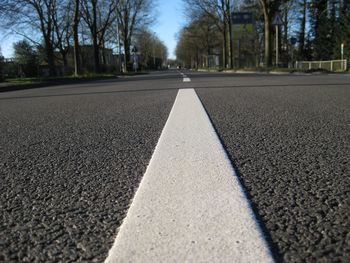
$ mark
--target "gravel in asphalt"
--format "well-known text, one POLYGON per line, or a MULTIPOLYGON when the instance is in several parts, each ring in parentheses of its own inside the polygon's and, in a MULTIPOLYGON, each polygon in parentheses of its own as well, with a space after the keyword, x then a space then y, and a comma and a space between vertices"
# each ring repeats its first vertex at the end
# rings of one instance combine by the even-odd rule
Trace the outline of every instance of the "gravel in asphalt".
POLYGON ((257 75, 186 73, 191 79, 191 83, 182 83, 182 77, 176 72, 150 74, 131 79, 0 93, 0 261, 25 262, 102 262, 106 257, 136 189, 150 159, 174 101, 178 88, 196 88, 236 168, 277 257, 283 262, 350 262, 350 180, 349 176, 350 148, 350 76, 271 76, 257 75))
MULTIPOLYGON (((79 96, 47 96, 42 98, 4 99, 0 100, 0 212, 0 262, 102 262, 106 257, 140 180, 145 171, 174 101, 177 91, 94 94, 79 96)), ((21 94, 11 92, 11 97, 21 94)))
MULTIPOLYGON (((350 107, 350 86, 340 85, 327 86, 323 77, 323 86, 306 86, 262 87, 257 86, 245 87, 219 88, 220 82, 215 89, 196 89, 238 172, 256 211, 280 260, 286 262, 350 262, 350 107)), ((280 85, 288 84, 280 77, 280 85)), ((236 85, 235 79, 231 78, 232 85, 236 85)))

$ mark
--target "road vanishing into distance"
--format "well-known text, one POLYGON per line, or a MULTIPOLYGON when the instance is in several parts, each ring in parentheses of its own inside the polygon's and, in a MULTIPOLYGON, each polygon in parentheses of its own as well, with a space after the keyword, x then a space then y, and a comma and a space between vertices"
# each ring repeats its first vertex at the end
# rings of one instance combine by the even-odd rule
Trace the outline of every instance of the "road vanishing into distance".
POLYGON ((141 259, 145 262, 169 254, 167 262, 206 262, 201 249, 216 257, 207 262, 235 262, 228 257, 230 251, 244 262, 252 262, 255 251, 264 254, 260 262, 350 262, 350 75, 287 75, 208 73, 170 70, 142 75, 88 83, 4 92, 0 96, 0 262, 104 262, 109 256, 110 262, 137 262, 131 256, 142 254, 141 259), (118 259, 118 243, 126 254, 130 253, 130 260, 118 259), (249 226, 240 232, 246 219, 249 226), (128 253, 123 246, 134 246, 128 253), (152 246, 141 242, 145 237, 152 246), (122 238, 115 240, 120 229, 122 238), (147 178, 141 181, 146 172, 147 178))

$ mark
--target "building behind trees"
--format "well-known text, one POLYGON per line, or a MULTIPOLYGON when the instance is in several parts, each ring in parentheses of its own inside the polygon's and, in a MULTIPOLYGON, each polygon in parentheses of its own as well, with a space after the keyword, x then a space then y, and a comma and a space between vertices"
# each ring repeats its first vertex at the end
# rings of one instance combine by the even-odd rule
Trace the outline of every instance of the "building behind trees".
MULTIPOLYGON (((15 60, 8 63, 9 68, 14 63, 20 65, 19 73, 28 76, 40 75, 53 76, 94 73, 96 74, 118 72, 122 68, 126 71, 130 70, 133 62, 131 57, 132 49, 138 42, 137 35, 149 27, 155 20, 154 8, 155 0, 64 0, 60 1, 50 0, 3 0, 0 10, 0 24, 3 30, 21 35, 36 53, 36 67, 25 66, 32 63, 15 60), (28 71, 31 67, 33 72, 28 71)), ((145 63, 142 68, 150 69, 152 65, 145 63)), ((163 61, 167 53, 167 49, 162 54, 163 61)), ((163 49, 167 48, 163 45, 163 49)))

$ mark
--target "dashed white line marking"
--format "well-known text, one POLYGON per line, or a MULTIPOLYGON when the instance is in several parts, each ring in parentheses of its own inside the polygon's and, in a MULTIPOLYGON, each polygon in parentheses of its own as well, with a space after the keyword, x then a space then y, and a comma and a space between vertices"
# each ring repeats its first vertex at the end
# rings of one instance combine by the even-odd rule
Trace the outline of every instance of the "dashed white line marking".
POLYGON ((199 99, 193 89, 180 90, 151 160, 126 217, 121 227, 114 244, 105 262, 111 263, 118 262, 274 262, 273 258, 244 193, 242 187, 199 99))
POLYGON ((188 75, 186 75, 182 72, 177 71, 182 75, 183 78, 183 82, 191 82, 191 79, 186 76, 188 75))

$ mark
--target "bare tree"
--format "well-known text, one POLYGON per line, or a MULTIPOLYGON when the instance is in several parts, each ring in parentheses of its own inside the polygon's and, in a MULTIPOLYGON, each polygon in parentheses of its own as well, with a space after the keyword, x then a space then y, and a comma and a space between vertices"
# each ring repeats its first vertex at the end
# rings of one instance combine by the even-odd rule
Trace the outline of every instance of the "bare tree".
POLYGON ((307 10, 307 0, 301 0, 299 1, 301 17, 300 22, 299 41, 299 57, 302 58, 305 50, 305 38, 306 28, 307 10))
POLYGON ((216 26, 219 31, 221 32, 223 41, 223 63, 225 68, 229 63, 231 68, 233 65, 233 48, 232 41, 231 18, 231 0, 183 0, 186 4, 188 10, 190 10, 189 17, 199 17, 205 14, 212 19, 216 26), (231 62, 228 62, 228 57, 230 58, 229 61, 231 62))
POLYGON ((281 0, 280 9, 281 9, 282 21, 283 22, 282 29, 282 34, 283 32, 282 39, 282 55, 285 65, 289 65, 291 50, 293 53, 293 49, 290 49, 290 44, 289 40, 291 35, 293 34, 292 29, 297 27, 300 19, 299 18, 300 14, 299 9, 298 11, 299 5, 298 0, 281 0))
POLYGON ((73 4, 71 0, 63 1, 60 4, 53 13, 52 17, 54 28, 55 36, 55 43, 54 41, 55 46, 60 52, 63 63, 65 73, 67 69, 68 65, 67 56, 71 46, 70 42, 72 37, 72 26, 73 22, 72 18, 73 8, 73 4))
POLYGON ((124 55, 125 69, 127 72, 130 68, 130 47, 132 42, 132 38, 138 26, 142 25, 142 27, 146 26, 152 22, 151 11, 154 6, 154 0, 120 0, 117 8, 119 28, 124 48, 124 55))
POLYGON ((140 64, 142 68, 149 69, 157 69, 161 67, 167 58, 167 54, 168 52, 166 47, 162 41, 153 33, 146 28, 142 28, 136 36, 136 44, 141 55, 140 60, 140 64))
POLYGON ((222 37, 221 33, 218 33, 212 20, 208 15, 204 14, 201 17, 192 21, 185 27, 181 31, 179 35, 179 39, 178 44, 176 48, 176 55, 178 60, 186 67, 198 68, 199 66, 208 67, 209 65, 209 56, 213 54, 214 50, 222 48, 222 37))
POLYGON ((197 61, 198 55, 197 57, 199 47, 198 46, 198 41, 193 41, 193 37, 191 35, 191 31, 187 28, 183 28, 179 34, 179 39, 176 48, 176 55, 177 59, 181 64, 184 67, 192 68, 193 66, 193 60, 197 61))
POLYGON ((264 20, 264 48, 265 54, 264 58, 265 62, 265 66, 271 66, 272 64, 272 59, 271 50, 272 52, 271 45, 271 23, 274 15, 278 9, 280 4, 280 1, 268 0, 259 0, 262 9, 264 20))
POLYGON ((103 47, 104 38, 108 28, 112 25, 116 18, 116 12, 119 1, 99 0, 82 0, 82 6, 83 18, 87 25, 90 31, 91 35, 94 53, 94 69, 95 73, 100 73, 100 49, 102 45, 103 47))
MULTIPOLYGON (((44 44, 44 48, 49 69, 50 76, 56 75, 54 53, 54 30, 53 15, 56 10, 56 0, 3 0, 2 7, 2 17, 4 20, 7 28, 12 28, 17 27, 15 32, 21 34, 19 31, 24 30, 28 31, 29 27, 30 28, 40 31, 44 44)), ((39 43, 31 37, 27 36, 27 34, 22 33, 23 36, 37 44, 39 43)))

